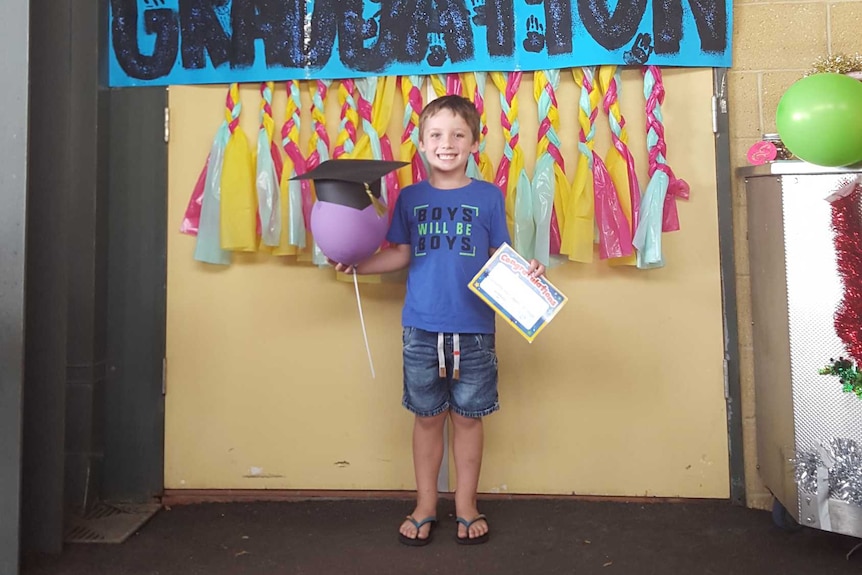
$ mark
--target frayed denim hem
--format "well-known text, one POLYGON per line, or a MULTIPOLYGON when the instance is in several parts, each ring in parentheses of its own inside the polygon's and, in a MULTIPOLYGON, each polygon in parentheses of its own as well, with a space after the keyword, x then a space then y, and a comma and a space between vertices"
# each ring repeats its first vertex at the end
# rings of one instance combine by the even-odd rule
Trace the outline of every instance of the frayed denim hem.
POLYGON ((415 415, 419 417, 433 417, 449 410, 451 405, 446 401, 443 405, 428 412, 424 412, 415 408, 411 405, 405 400, 402 401, 402 406, 409 411, 415 415))
POLYGON ((499 402, 495 402, 495 404, 488 408, 484 410, 468 412, 457 408, 458 407, 452 406, 450 408, 451 411, 463 417, 475 419, 481 418, 489 415, 499 410, 500 406, 499 402))

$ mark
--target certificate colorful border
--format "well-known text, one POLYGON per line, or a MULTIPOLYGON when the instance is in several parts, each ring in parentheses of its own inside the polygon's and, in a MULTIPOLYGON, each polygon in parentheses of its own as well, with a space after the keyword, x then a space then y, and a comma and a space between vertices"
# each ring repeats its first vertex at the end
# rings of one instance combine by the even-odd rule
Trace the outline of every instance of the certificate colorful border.
POLYGON ((529 263, 508 244, 503 243, 470 282, 468 287, 472 291, 526 339, 531 343, 541 331, 556 315, 569 299, 544 277, 528 278, 529 263), (523 278, 524 283, 530 287, 538 294, 543 296, 549 304, 548 309, 533 326, 524 326, 483 288, 482 283, 497 266, 503 266, 515 274, 520 274, 523 278))

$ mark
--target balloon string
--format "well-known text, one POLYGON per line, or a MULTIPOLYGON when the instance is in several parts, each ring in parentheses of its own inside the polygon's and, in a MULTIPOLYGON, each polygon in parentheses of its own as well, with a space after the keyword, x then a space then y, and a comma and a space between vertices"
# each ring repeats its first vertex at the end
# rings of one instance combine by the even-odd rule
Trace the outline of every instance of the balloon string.
POLYGON ((367 334, 362 308, 356 271, 353 269, 353 278, 358 308, 363 335, 372 377, 372 378, 376 378, 376 376, 369 344, 367 334))

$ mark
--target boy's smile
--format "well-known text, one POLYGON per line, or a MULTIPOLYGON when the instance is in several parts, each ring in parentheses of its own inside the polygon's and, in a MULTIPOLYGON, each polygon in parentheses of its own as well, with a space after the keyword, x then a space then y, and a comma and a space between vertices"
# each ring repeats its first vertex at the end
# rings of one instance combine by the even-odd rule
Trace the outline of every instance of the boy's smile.
MULTIPOLYGON (((469 182, 465 172, 470 155, 478 150, 478 142, 474 141, 471 129, 466 121, 460 116, 447 109, 443 109, 426 120, 420 140, 420 150, 424 153, 434 175, 439 176, 443 182, 460 186, 469 182)), ((440 187, 438 183, 432 181, 433 185, 440 187)))

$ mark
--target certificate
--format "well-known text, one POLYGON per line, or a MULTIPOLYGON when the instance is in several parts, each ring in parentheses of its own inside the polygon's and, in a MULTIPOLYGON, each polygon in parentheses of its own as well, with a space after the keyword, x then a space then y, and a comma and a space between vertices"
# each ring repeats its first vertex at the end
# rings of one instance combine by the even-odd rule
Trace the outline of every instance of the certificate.
POLYGON ((567 297, 563 294, 544 277, 530 277, 529 272, 529 263, 509 245, 504 242, 470 282, 469 289, 475 293, 531 343, 538 334, 553 318, 566 303, 567 297))

